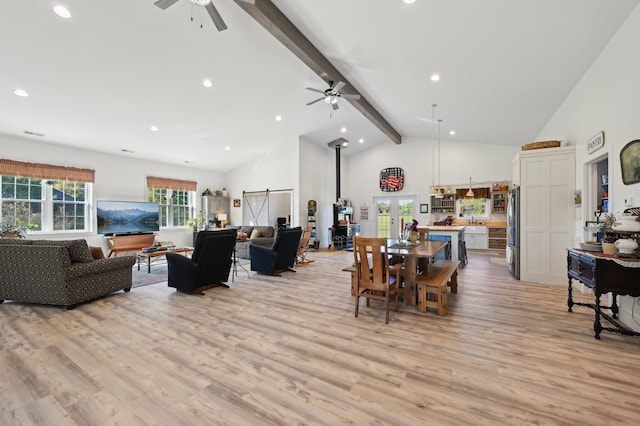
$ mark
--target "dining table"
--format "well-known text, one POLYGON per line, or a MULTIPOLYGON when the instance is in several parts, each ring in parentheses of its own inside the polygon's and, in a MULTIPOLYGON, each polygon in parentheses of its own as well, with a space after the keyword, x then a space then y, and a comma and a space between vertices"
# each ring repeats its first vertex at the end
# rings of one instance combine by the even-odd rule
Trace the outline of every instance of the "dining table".
POLYGON ((418 259, 430 259, 445 248, 448 243, 444 241, 421 240, 414 242, 392 239, 387 239, 388 254, 401 255, 404 259, 405 274, 404 279, 404 304, 410 306, 415 306, 417 303, 416 293, 417 269, 418 259))

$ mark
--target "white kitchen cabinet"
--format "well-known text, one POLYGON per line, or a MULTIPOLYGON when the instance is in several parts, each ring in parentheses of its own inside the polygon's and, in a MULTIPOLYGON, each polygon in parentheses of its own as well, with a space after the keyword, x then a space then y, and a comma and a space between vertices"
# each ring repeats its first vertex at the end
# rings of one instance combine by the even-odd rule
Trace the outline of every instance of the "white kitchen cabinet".
POLYGON ((575 146, 522 151, 515 156, 512 163, 514 174, 512 181, 519 182, 521 195, 520 206, 520 280, 549 284, 566 284, 566 249, 572 247, 574 238, 574 229, 575 207, 574 202, 575 180, 575 146))
POLYGON ((488 249, 488 243, 487 226, 465 226, 465 244, 467 249, 488 249))

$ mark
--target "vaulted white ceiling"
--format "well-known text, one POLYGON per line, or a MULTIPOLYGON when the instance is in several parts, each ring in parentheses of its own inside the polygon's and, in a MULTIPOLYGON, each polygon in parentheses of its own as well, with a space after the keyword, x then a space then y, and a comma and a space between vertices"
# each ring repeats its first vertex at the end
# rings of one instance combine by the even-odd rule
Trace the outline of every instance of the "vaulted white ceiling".
MULTIPOLYGON (((341 136, 352 143, 344 155, 356 155, 360 150, 391 141, 344 99, 333 113, 325 102, 304 105, 318 96, 305 87, 326 88, 326 83, 231 0, 212 0, 229 28, 219 33, 201 8, 183 0, 164 11, 154 6, 154 0, 60 0, 74 15, 64 20, 53 13, 54 0, 5 0, 0 19, 0 133, 129 156, 210 169, 225 172, 267 152, 283 142, 303 137, 323 145, 341 136), (13 94, 15 88, 25 89, 30 96, 23 98, 13 94), (211 78, 212 88, 203 87, 202 80, 211 78), (28 136, 25 131, 39 133, 45 136, 28 136)), ((437 103, 436 118, 442 118, 442 139, 517 146, 531 142, 640 0, 417 0, 409 6, 401 0, 276 0, 272 1, 403 137, 432 137, 431 104, 437 103), (439 83, 428 79, 433 72, 441 75, 439 83)))

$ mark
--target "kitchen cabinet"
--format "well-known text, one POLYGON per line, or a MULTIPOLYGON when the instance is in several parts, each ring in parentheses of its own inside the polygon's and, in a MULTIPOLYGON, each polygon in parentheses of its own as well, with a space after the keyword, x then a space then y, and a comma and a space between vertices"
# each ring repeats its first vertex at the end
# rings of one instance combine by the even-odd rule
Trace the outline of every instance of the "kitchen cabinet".
POLYGON ((488 249, 496 249, 505 250, 507 245, 507 236, 506 227, 497 227, 490 226, 488 229, 488 249))
POLYGON ((491 197, 492 203, 492 213, 506 213, 507 203, 507 192, 498 191, 492 193, 491 197))
POLYGON ((467 249, 479 249, 484 250, 488 249, 488 243, 487 226, 465 226, 464 233, 465 244, 467 249))

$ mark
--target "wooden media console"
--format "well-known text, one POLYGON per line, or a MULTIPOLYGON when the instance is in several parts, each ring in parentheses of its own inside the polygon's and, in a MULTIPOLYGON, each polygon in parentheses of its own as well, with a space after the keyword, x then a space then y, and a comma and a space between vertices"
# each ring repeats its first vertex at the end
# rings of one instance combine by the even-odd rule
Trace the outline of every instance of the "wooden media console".
POLYGON ((155 236, 154 234, 138 234, 136 235, 127 235, 107 237, 107 241, 109 249, 108 257, 114 256, 115 258, 119 253, 126 252, 133 252, 138 251, 146 247, 150 247, 154 244, 155 236))

